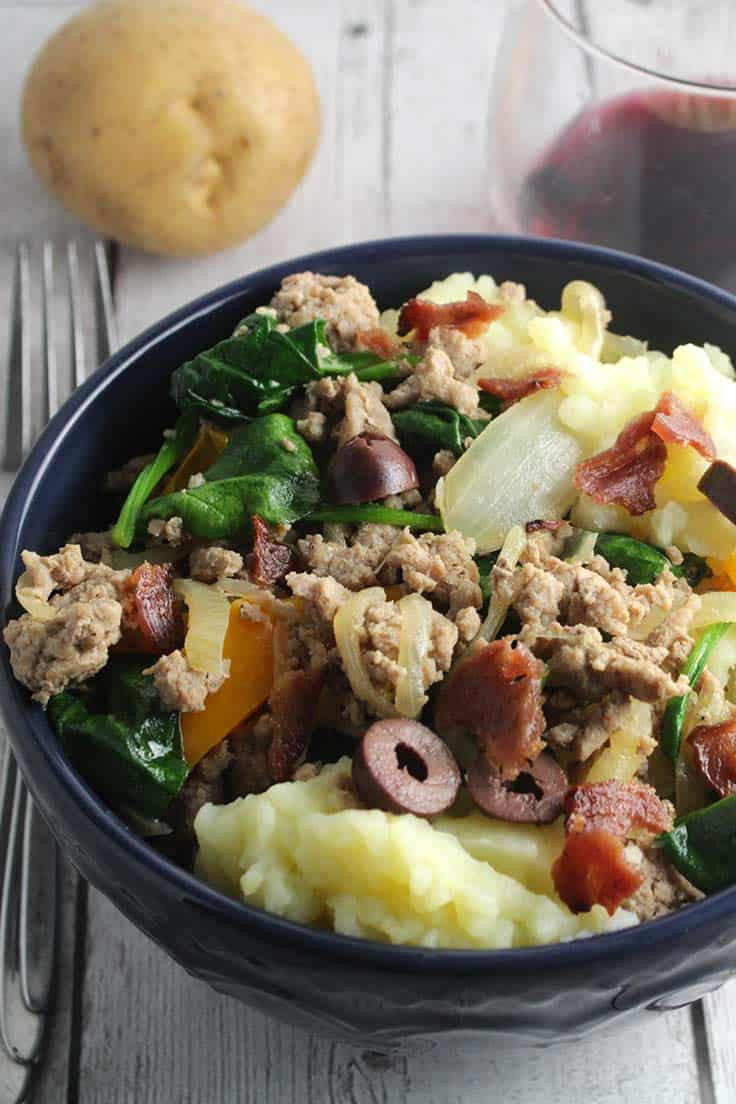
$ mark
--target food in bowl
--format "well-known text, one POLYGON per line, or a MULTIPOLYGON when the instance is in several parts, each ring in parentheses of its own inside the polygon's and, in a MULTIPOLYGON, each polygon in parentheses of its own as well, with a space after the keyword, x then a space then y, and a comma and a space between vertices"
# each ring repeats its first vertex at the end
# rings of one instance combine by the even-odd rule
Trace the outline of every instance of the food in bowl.
POLYGON ((25 612, 4 629, 14 672, 43 706, 76 768, 132 825, 226 893, 294 920, 376 940, 437 947, 515 947, 571 939, 652 919, 736 881, 736 711, 732 702, 736 639, 733 419, 736 391, 731 362, 719 348, 682 346, 669 357, 614 331, 598 289, 578 280, 563 288, 560 310, 544 311, 517 285, 455 273, 381 316, 369 289, 353 278, 294 273, 228 337, 178 368, 171 381, 179 416, 155 456, 135 458, 105 484, 125 496, 110 531, 77 534, 53 556, 26 550, 16 592, 25 612))

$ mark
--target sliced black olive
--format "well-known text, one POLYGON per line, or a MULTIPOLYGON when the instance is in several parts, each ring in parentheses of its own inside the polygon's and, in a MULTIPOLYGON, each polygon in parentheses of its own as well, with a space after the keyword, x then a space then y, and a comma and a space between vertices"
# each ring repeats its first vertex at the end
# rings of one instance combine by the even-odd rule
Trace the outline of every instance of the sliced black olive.
POLYGON ((373 501, 419 487, 419 482, 416 467, 410 456, 395 442, 383 435, 367 432, 351 439, 338 449, 328 468, 327 477, 331 499, 337 504, 359 504, 373 501))
POLYGON ((736 469, 726 461, 716 460, 710 466, 701 478, 698 484, 698 488, 729 521, 736 525, 736 469))
POLYGON ((568 788, 568 782, 565 774, 550 752, 542 752, 528 770, 522 773, 512 782, 503 779, 497 767, 483 757, 477 758, 468 771, 467 786, 472 800, 486 815, 510 822, 544 824, 555 820, 562 811, 564 798, 568 788))
POLYGON ((352 776, 357 793, 368 806, 395 813, 411 813, 420 817, 433 817, 447 810, 454 803, 461 781, 460 770, 448 747, 436 734, 418 722, 405 719, 389 719, 376 722, 364 733, 353 759, 352 776))

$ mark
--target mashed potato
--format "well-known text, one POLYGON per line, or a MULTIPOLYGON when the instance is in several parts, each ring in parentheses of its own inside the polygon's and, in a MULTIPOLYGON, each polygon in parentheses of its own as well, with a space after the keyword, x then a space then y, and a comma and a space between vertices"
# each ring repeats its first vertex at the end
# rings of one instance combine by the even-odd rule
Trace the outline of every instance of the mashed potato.
MULTIPOLYGON (((736 465, 736 386, 730 357, 715 346, 682 345, 670 356, 648 349, 644 341, 607 332, 608 314, 599 295, 590 285, 582 285, 600 299, 596 320, 601 339, 592 346, 585 332, 586 320, 576 315, 572 302, 563 298, 562 310, 545 312, 531 300, 503 296, 506 309, 481 338, 488 355, 476 376, 520 377, 541 366, 555 366, 564 372, 560 389, 552 393, 559 399, 557 415, 562 426, 573 435, 587 458, 611 446, 625 425, 636 415, 654 408, 663 392, 672 390, 699 418, 715 442, 719 458, 736 465)), ((582 528, 625 532, 663 547, 672 546, 721 561, 736 553, 736 529, 696 488, 708 464, 694 449, 668 444, 667 467, 655 490, 657 508, 635 519, 619 506, 601 506, 582 493, 572 508, 571 521, 582 528)), ((494 303, 502 297, 502 290, 488 274, 475 279, 471 273, 456 273, 420 292, 419 297, 441 303, 464 298, 471 289, 494 303)), ((384 312, 383 323, 394 330, 398 312, 384 312)))
POLYGON ((351 762, 347 757, 310 780, 278 784, 259 795, 251 795, 224 806, 204 805, 194 822, 200 848, 196 868, 199 875, 215 887, 246 902, 301 923, 323 926, 344 934, 395 943, 439 947, 511 948, 565 940, 584 934, 614 930, 635 922, 632 916, 621 909, 612 919, 598 905, 588 914, 575 917, 554 894, 549 870, 562 845, 563 831, 559 824, 541 828, 495 822, 479 814, 459 818, 441 817, 434 825, 414 817, 358 808, 350 780, 351 762))

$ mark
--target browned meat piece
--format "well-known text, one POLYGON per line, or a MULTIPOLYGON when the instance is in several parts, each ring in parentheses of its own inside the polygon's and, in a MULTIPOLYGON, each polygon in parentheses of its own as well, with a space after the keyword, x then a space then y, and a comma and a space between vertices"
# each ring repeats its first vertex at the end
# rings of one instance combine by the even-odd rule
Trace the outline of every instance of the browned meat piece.
POLYGON ((350 275, 344 277, 306 272, 292 274, 285 278, 270 304, 276 310, 279 320, 291 329, 318 319, 325 319, 328 324, 327 332, 330 343, 336 350, 350 351, 355 347, 357 334, 361 331, 376 329, 379 325, 379 312, 369 288, 350 275))
POLYGON ((402 581, 409 590, 425 595, 442 610, 447 610, 451 619, 461 610, 471 607, 478 609, 482 603, 478 568, 473 558, 475 543, 456 531, 443 534, 424 533, 417 538, 407 529, 399 533, 385 557, 378 575, 382 581, 391 582, 402 581))
POLYGON ((146 562, 138 567, 123 583, 122 596, 121 648, 128 651, 159 655, 171 651, 183 643, 184 627, 180 606, 175 597, 172 584, 173 568, 170 564, 162 565, 150 564, 146 562))
POLYGON ((384 404, 390 410, 398 410, 412 405, 421 400, 436 399, 473 418, 487 418, 479 404, 480 393, 476 385, 457 376, 450 357, 441 348, 430 346, 423 357, 415 367, 413 373, 385 397, 384 404))
POLYGON ((391 417, 385 405, 382 387, 378 382, 361 383, 353 373, 347 376, 325 377, 307 384, 304 397, 296 403, 293 411, 299 432, 312 444, 326 444, 330 442, 339 447, 354 437, 366 432, 377 433, 396 441, 396 435, 391 417))
POLYGON ((143 671, 143 674, 152 676, 162 702, 166 708, 180 712, 200 712, 204 710, 207 695, 218 691, 229 674, 229 661, 224 661, 222 674, 218 675, 196 671, 189 664, 183 651, 177 650, 169 654, 163 655, 150 667, 143 671))
POLYGON ((180 792, 170 805, 166 818, 173 828, 180 842, 191 844, 195 843, 194 820, 201 807, 206 803, 223 804, 228 798, 226 787, 226 773, 232 761, 232 754, 227 738, 209 751, 194 767, 185 782, 180 792))
POLYGON ((298 541, 298 550, 310 571, 319 576, 330 577, 350 590, 359 590, 376 584, 378 570, 400 534, 395 526, 367 523, 359 526, 351 537, 327 541, 321 534, 310 535, 298 541))
POLYGON ((507 637, 488 644, 476 645, 455 667, 452 673, 442 686, 436 708, 436 720, 440 733, 462 728, 474 736, 480 753, 499 769, 504 779, 513 779, 538 757, 544 746, 542 739, 545 723, 542 707, 541 680, 543 668, 523 644, 515 644, 507 637))
POLYGON ((189 561, 190 576, 194 579, 206 583, 212 583, 222 578, 236 577, 243 567, 243 559, 241 554, 235 550, 217 545, 195 547, 190 554, 189 561))
POLYGON ((253 548, 246 561, 249 575, 256 584, 262 587, 270 587, 284 578, 292 566, 293 550, 275 537, 268 525, 256 515, 252 517, 253 548))

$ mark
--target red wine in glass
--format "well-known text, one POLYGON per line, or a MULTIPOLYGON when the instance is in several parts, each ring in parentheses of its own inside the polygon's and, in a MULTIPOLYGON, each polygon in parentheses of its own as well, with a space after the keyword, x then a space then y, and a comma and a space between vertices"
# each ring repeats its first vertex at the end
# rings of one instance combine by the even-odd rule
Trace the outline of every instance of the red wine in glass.
POLYGON ((633 92, 598 105, 579 114, 550 146, 525 181, 522 202, 523 223, 530 233, 585 241, 641 254, 683 269, 717 283, 733 282, 736 271, 736 99, 658 89, 633 92))

